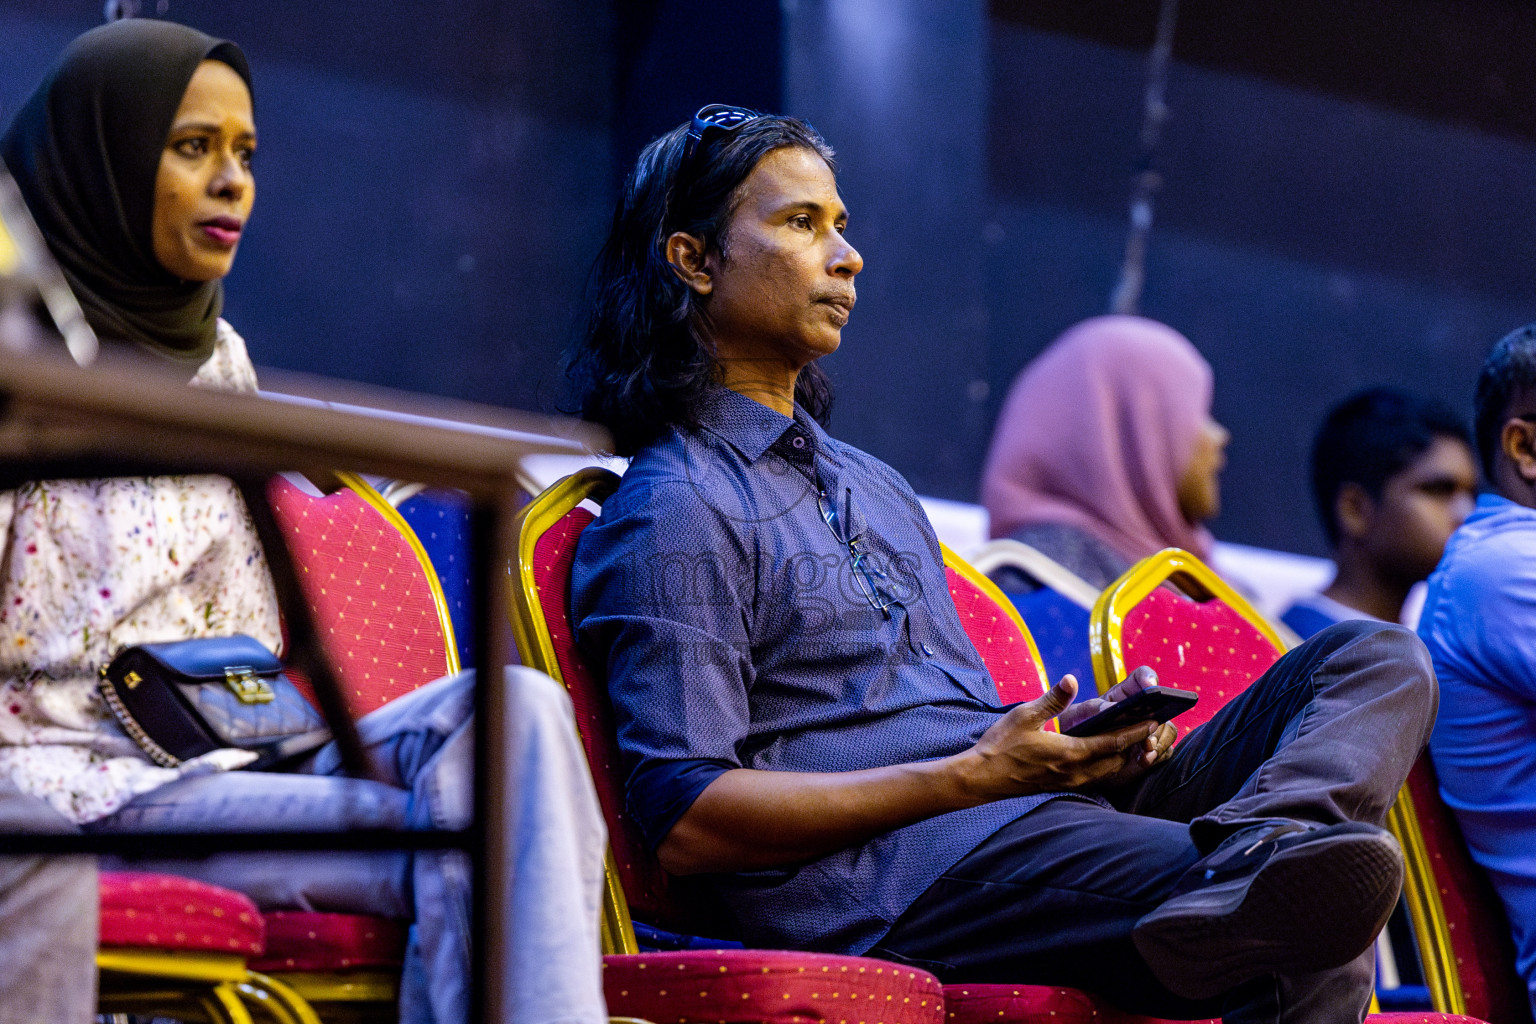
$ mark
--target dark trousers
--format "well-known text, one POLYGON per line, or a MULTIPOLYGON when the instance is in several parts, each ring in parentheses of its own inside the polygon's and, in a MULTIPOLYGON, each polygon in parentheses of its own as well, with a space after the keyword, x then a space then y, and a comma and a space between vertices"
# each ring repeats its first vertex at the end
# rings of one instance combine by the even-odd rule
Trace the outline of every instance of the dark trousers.
MULTIPOLYGON (((1317 974, 1260 977, 1215 1000, 1196 1002, 1174 996, 1155 979, 1130 940, 1136 921, 1163 901, 1186 870, 1234 830, 1268 819, 1291 818, 1326 824, 1353 820, 1380 824, 1432 729, 1438 694, 1428 654, 1414 634, 1400 627, 1361 621, 1334 626, 1289 653, 1205 725, 1182 740, 1171 758, 1110 798, 1116 810, 1072 794, 1047 802, 1001 829, 951 868, 917 899, 869 954, 921 965, 948 982, 1068 985, 1099 993, 1122 1009, 1178 1019, 1221 1017, 1230 1022, 1360 1022, 1374 982, 1372 949, 1345 966, 1317 974)), ((1330 926, 1325 883, 1316 894, 1296 893, 1297 901, 1314 899, 1318 929, 1330 926)))

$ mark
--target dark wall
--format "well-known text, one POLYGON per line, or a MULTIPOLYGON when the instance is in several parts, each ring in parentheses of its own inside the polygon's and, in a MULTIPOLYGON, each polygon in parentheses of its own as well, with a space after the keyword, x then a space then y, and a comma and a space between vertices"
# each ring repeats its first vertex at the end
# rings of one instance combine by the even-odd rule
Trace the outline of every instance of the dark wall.
MULTIPOLYGON (((1218 535, 1234 540, 1319 553, 1323 548, 1306 489, 1306 459, 1313 429, 1327 406, 1360 386, 1386 382, 1436 395, 1470 415, 1471 384, 1487 347, 1507 329, 1536 318, 1536 246, 1530 226, 1536 207, 1536 145, 1259 77, 1175 63, 1169 83, 1170 118, 1156 159, 1167 180, 1158 202, 1143 310, 1187 333, 1210 359, 1216 371, 1216 413, 1234 432, 1218 535)), ((995 399, 1022 365, 1071 322, 1105 310, 1123 251, 1129 168, 1133 165, 1144 65, 1143 53, 994 20, 991 41, 991 148, 988 165, 993 204, 988 240, 991 375, 995 399)))
MULTIPOLYGON (((1067 325, 1104 310, 1118 271, 1154 0, 748 0, 727 6, 698 0, 471 0, 405 5, 169 0, 168 16, 237 39, 252 56, 261 144, 257 211, 228 290, 228 312, 260 363, 528 408, 553 408, 558 362, 621 178, 644 142, 714 100, 805 115, 839 151, 852 240, 866 257, 858 308, 829 367, 839 390, 833 429, 895 465, 923 492, 972 501, 995 410, 1015 372, 1067 325)), ((1324 406, 1358 386, 1387 381, 1437 394, 1465 410, 1475 368, 1494 337, 1536 316, 1536 123, 1524 102, 1536 8, 1511 0, 1411 0, 1400 19, 1375 31, 1385 0, 1185 0, 1168 92, 1172 112, 1156 162, 1166 175, 1150 252, 1144 310, 1187 332, 1216 366, 1216 413, 1234 430, 1221 537, 1300 550, 1322 549, 1305 490, 1305 454, 1324 406)), ((0 120, 7 119, 70 37, 100 21, 101 0, 0 0, 0 120)))
POLYGON ((705 104, 722 103, 763 111, 779 111, 783 100, 782 17, 778 3, 752 2, 722 4, 708 0, 622 0, 614 5, 613 140, 615 186, 621 185, 643 145, 686 120, 705 104))
POLYGON ((866 259, 857 282, 859 300, 838 352, 826 360, 838 392, 832 424, 836 434, 890 462, 905 474, 919 492, 971 500, 988 430, 985 407, 987 318, 980 239, 985 205, 985 70, 986 12, 980 0, 954 0, 938 5, 925 0, 799 0, 786 5, 786 108, 816 125, 839 153, 841 190, 851 213, 847 235, 866 259))
MULTIPOLYGON (((585 275, 611 209, 612 19, 606 4, 464 2, 393 5, 315 4, 292 0, 253 4, 173 0, 166 16, 241 42, 253 65, 261 149, 257 156, 258 198, 248 234, 227 287, 226 315, 246 337, 256 362, 520 407, 547 405, 554 393, 556 357, 578 306, 585 275)), ((69 38, 101 21, 100 0, 0 0, 0 118, 14 110, 69 38)))

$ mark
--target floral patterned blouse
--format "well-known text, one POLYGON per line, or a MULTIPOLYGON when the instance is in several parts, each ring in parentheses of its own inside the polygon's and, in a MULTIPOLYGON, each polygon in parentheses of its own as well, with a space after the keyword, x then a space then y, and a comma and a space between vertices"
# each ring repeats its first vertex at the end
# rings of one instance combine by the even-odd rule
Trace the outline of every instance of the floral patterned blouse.
MULTIPOLYGON (((276 597, 254 528, 234 483, 218 475, 33 482, 0 495, 0 534, 5 538, 0 570, 0 776, 47 802, 72 822, 84 823, 108 816, 138 795, 185 775, 239 767, 253 758, 244 751, 218 750, 171 770, 154 765, 122 731, 96 691, 98 672, 121 648, 138 643, 246 633, 278 651, 280 631, 276 597)), ((221 319, 214 352, 191 380, 192 385, 254 393, 257 380, 242 338, 221 319)))

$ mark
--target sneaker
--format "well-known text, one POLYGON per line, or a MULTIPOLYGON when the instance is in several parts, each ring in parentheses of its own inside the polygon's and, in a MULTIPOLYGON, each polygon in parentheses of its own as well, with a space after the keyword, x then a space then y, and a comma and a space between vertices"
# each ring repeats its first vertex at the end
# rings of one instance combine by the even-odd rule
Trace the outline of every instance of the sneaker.
POLYGON ((1309 973, 1342 966, 1361 954, 1374 940, 1393 909, 1403 881, 1403 860, 1397 841, 1383 829, 1357 821, 1322 827, 1281 819, 1236 832, 1187 872, 1168 899, 1138 922, 1133 931, 1134 944, 1159 980, 1172 992, 1191 999, 1211 998, 1260 975, 1309 973))

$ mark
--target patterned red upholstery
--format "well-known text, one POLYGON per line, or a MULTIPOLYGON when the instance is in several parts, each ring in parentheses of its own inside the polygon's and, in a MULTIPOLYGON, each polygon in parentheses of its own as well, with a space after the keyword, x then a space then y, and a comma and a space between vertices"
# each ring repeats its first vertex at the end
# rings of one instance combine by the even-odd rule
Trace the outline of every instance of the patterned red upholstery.
POLYGON ((266 915, 266 952, 249 964, 256 971, 306 971, 369 968, 399 969, 403 965, 407 928, 407 923, 369 916, 331 913, 275 912, 266 915))
MULTIPOLYGON (((279 476, 269 483, 268 496, 279 526, 285 533, 314 621, 356 718, 444 675, 448 668, 447 641, 425 570, 404 534, 350 487, 321 498, 310 495, 279 476)), ((384 918, 342 914, 275 912, 267 916, 271 947, 258 970, 334 971, 363 968, 398 968, 403 962, 405 925, 384 918)), ((290 672, 295 684, 314 700, 306 679, 290 672)))
POLYGON ((604 956, 604 989, 610 1015, 637 1017, 663 1024, 718 1024, 722 1021, 770 1024, 944 1024, 944 1004, 938 980, 926 972, 880 960, 824 954, 753 950, 701 950, 697 951, 604 956))
POLYGON ((1006 704, 1033 699, 1042 695, 1049 686, 1041 666, 1032 658, 1025 638, 1011 618, 983 589, 951 567, 945 566, 948 587, 967 636, 976 647, 996 685, 1000 701, 1006 704))
MULTIPOLYGON (((1164 1020, 1119 1010, 1095 996, 1075 989, 1046 986, 1016 985, 950 985, 943 988, 946 1009, 945 1024, 1168 1024, 1164 1020)), ((1476 1017, 1420 1011, 1370 1015, 1366 1024, 1481 1024, 1476 1017)), ((1198 1024, 1220 1024, 1219 1019, 1203 1020, 1198 1024)))
POLYGON ((1509 926, 1501 904, 1482 870, 1470 859, 1455 818, 1440 798, 1437 779, 1427 754, 1418 759, 1407 780, 1407 784, 1447 923, 1468 1013, 1501 1024, 1528 1024, 1531 1018, 1526 989, 1515 970, 1514 952, 1509 926))
POLYGON ((1217 600, 1197 602, 1181 596, 1166 588, 1157 588, 1124 615, 1121 642, 1123 663, 1128 667, 1148 665, 1157 671, 1160 684, 1200 693, 1199 705, 1177 718, 1181 736, 1204 723, 1274 663, 1281 654, 1268 639, 1234 609, 1217 600))
POLYGON ((628 821, 621 784, 622 770, 612 711, 606 689, 578 655, 569 614, 569 587, 577 538, 596 515, 587 508, 577 506, 537 539, 534 547, 535 575, 542 613, 555 650, 561 677, 571 696, 578 727, 606 821, 622 888, 634 913, 651 923, 687 930, 687 915, 674 898, 670 879, 646 847, 639 831, 628 821))
MULTIPOLYGON (((269 484, 268 494, 276 519, 286 537, 318 630, 357 717, 444 675, 447 669, 445 637, 431 590, 414 550, 396 528, 354 491, 345 488, 323 498, 308 494, 279 476, 269 484)), ((304 689, 308 684, 295 676, 295 684, 304 689)))
POLYGON ((265 928, 262 916, 247 897, 237 892, 177 876, 129 872, 101 872, 99 882, 101 947, 126 947, 232 953, 250 956, 262 954, 265 943, 265 928))

